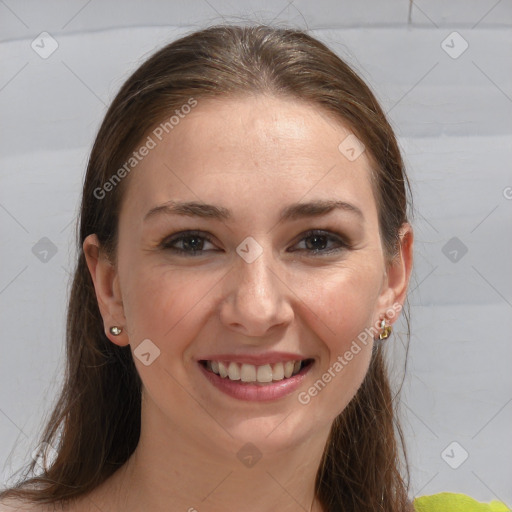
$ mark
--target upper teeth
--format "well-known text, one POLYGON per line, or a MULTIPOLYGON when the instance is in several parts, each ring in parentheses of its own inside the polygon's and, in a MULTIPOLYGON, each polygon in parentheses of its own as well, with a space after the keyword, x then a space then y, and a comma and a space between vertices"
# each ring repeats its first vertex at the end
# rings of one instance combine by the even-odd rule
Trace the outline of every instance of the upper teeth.
POLYGON ((223 378, 228 378, 231 380, 240 380, 244 382, 256 382, 265 383, 282 380, 284 378, 288 378, 300 371, 302 365, 302 361, 295 361, 279 362, 272 365, 268 364, 257 366, 249 364, 239 364, 235 362, 225 363, 218 361, 206 361, 206 367, 223 378))

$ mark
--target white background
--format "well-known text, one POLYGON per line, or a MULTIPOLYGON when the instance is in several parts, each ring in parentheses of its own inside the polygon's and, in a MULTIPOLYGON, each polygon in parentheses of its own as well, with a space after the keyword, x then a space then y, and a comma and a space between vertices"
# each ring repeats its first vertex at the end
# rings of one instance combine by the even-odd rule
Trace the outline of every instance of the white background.
MULTIPOLYGON (((466 493, 483 502, 498 498, 512 507, 512 187, 512 0, 434 0, 411 4, 405 0, 236 1, 29 1, 1 0, 0 5, 0 218, 1 240, 0 291, 0 468, 5 483, 35 449, 42 422, 49 412, 62 378, 65 318, 69 273, 76 255, 74 232, 82 180, 93 139, 108 105, 125 79, 150 53, 179 36, 214 23, 256 21, 306 28, 350 63, 372 87, 396 130, 412 182, 415 202, 415 268, 410 290, 412 335, 402 399, 402 415, 412 472, 411 496, 447 491, 466 493), (58 42, 58 49, 44 60, 30 46, 44 30, 58 42), (43 236, 52 241, 58 251, 44 263, 31 250, 43 236), (456 470, 450 466, 461 462, 465 450, 469 456, 456 470)), ((406 336, 391 336, 388 354, 398 382, 403 375, 402 344, 406 336)), ((405 324, 399 322, 395 331, 403 333, 405 324)))

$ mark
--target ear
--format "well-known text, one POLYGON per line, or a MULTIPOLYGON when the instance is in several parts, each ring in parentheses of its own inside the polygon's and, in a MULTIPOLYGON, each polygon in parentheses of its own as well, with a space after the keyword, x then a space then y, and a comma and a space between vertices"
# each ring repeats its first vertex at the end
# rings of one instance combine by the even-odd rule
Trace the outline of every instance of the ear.
POLYGON ((378 300, 377 311, 378 318, 375 319, 376 323, 388 310, 394 310, 396 315, 390 315, 385 322, 389 325, 395 322, 399 316, 398 311, 401 311, 406 298, 413 265, 413 245, 414 237, 412 228, 409 223, 404 223, 400 229, 400 245, 399 252, 393 260, 387 266, 382 286, 381 293, 378 300), (399 303, 400 309, 396 308, 399 303))
POLYGON ((119 283, 119 279, 116 268, 110 261, 102 250, 96 234, 91 234, 84 239, 83 249, 89 271, 93 281, 99 309, 103 319, 105 333, 110 340, 117 345, 122 346, 128 345, 129 341, 126 329, 126 321, 119 283), (124 328, 120 335, 116 336, 110 333, 110 329, 113 325, 124 328))

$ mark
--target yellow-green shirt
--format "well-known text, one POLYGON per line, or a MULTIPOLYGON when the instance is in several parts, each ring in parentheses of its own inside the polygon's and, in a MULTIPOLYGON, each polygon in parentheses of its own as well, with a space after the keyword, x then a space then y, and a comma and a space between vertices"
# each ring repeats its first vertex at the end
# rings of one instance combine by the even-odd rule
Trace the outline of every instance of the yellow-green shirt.
POLYGON ((429 495, 418 497, 413 500, 414 508, 416 512, 512 512, 510 508, 502 502, 495 500, 488 503, 479 502, 467 495, 459 493, 442 492, 437 494, 429 495))

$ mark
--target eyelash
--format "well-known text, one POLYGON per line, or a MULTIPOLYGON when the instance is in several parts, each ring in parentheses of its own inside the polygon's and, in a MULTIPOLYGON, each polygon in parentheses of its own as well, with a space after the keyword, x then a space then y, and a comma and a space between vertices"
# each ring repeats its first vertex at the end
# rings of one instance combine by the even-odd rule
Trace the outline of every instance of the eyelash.
MULTIPOLYGON (((189 251, 172 247, 173 244, 191 238, 197 238, 202 239, 210 243, 213 243, 212 239, 207 235, 199 231, 185 231, 168 237, 160 244, 160 248, 171 251, 175 253, 183 255, 187 257, 197 257, 196 255, 207 251, 200 250, 194 251, 189 251)), ((328 255, 339 252, 345 249, 351 249, 351 245, 345 241, 341 235, 336 233, 323 230, 311 230, 304 233, 300 241, 316 236, 325 238, 329 241, 335 241, 340 247, 328 250, 323 249, 315 250, 301 249, 305 251, 316 257, 318 254, 319 256, 328 255)))

